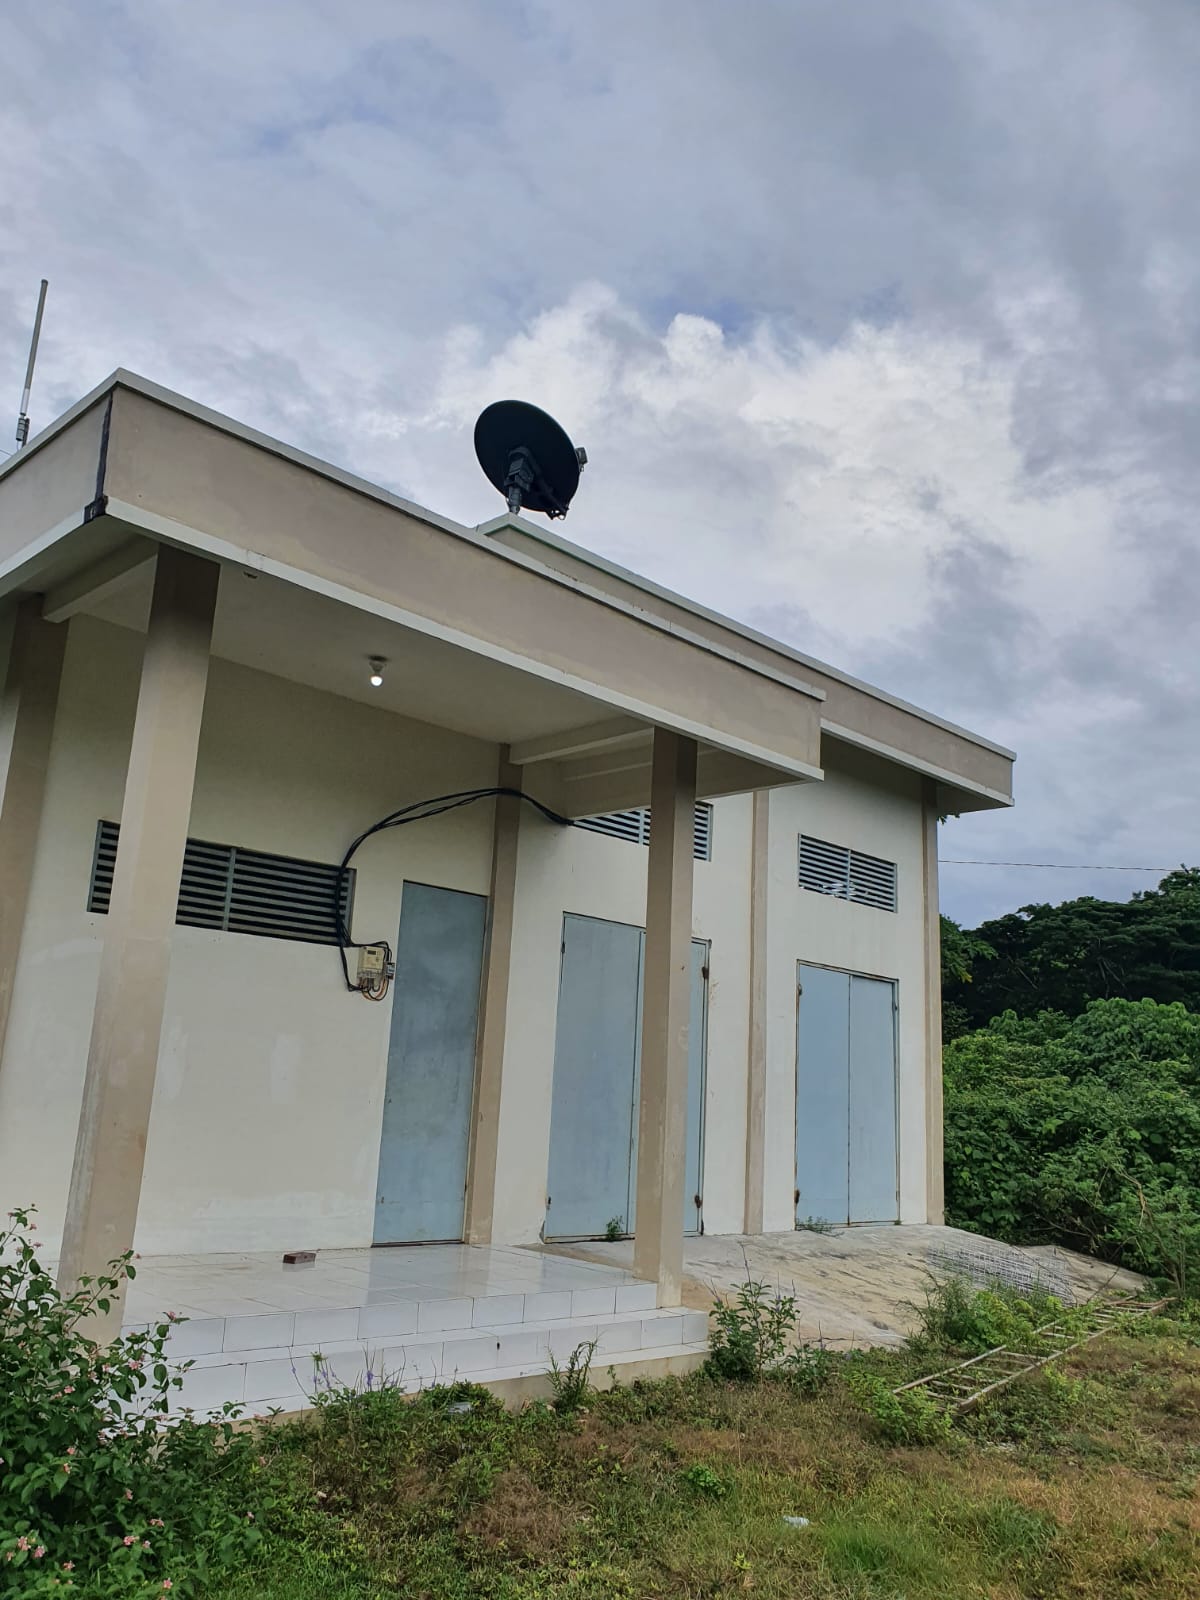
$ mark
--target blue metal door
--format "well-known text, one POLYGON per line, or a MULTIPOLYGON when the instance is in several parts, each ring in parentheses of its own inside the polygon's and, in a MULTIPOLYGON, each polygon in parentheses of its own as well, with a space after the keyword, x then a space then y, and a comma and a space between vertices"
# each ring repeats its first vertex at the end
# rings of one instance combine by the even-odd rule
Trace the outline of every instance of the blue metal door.
POLYGON ((642 933, 640 928, 568 913, 564 918, 552 1103, 546 1234, 560 1238, 601 1235, 612 1218, 626 1231, 631 1214, 631 1172, 636 1123, 633 1115, 640 1028, 642 933))
POLYGON ((799 969, 797 1028, 796 1172, 796 1220, 801 1223, 811 1218, 839 1224, 894 1221, 898 1218, 895 983, 802 964, 799 969))
POLYGON ((895 984, 854 975, 850 980, 849 1153, 849 1221, 855 1223, 898 1220, 895 984))
MULTIPOLYGON (((644 934, 641 928, 567 913, 564 922, 552 1108, 547 1237, 599 1236, 613 1220, 627 1233, 636 1225, 636 1185, 644 934)), ((703 1159, 706 1056, 708 943, 692 941, 686 1172, 683 1226, 686 1233, 700 1232, 703 1159)))
POLYGON ((386 1091, 381 1142, 374 1235, 375 1244, 462 1239, 487 900, 481 896, 409 882, 404 885, 397 947, 386 1091))
MULTIPOLYGON (((683 1230, 685 1235, 698 1235, 702 1230, 702 1189, 707 1046, 707 993, 709 941, 693 939, 691 948, 690 985, 688 1098, 687 1103, 685 1187, 683 1210, 683 1230)), ((638 1119, 640 1098, 640 1016, 639 1022, 632 1116, 634 1133, 631 1149, 630 1196, 627 1227, 632 1232, 636 1218, 636 1188, 638 1119)), ((642 935, 641 960, 644 966, 644 934, 642 935)))
POLYGON ((838 1224, 848 1222, 849 1076, 849 974, 802 965, 799 970, 797 1028, 796 1123, 796 1221, 816 1219, 838 1224))

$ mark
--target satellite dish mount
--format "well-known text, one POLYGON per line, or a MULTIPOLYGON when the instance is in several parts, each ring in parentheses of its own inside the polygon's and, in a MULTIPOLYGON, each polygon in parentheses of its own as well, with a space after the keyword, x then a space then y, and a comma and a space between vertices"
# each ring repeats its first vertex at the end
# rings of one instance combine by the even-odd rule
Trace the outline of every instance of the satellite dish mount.
POLYGON ((587 458, 585 450, 573 446, 564 429, 547 414, 529 403, 511 400, 492 403, 478 417, 474 435, 476 453, 484 473, 495 488, 504 495, 511 515, 537 511, 553 519, 565 517, 587 458))

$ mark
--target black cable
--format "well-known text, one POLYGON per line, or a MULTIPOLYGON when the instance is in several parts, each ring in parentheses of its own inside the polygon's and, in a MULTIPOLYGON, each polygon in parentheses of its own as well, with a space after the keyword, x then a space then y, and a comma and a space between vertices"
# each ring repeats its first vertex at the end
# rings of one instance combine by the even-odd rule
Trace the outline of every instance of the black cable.
POLYGON ((1038 863, 946 858, 939 858, 939 864, 946 864, 1050 870, 1114 871, 1148 873, 1167 873, 1175 869, 1159 866, 1132 866, 1065 863, 1038 863))
POLYGON ((376 833, 395 827, 437 816, 484 798, 509 797, 528 802, 548 820, 560 826, 575 827, 574 820, 561 815, 523 791, 507 786, 494 786, 433 797, 412 803, 382 818, 357 837, 347 849, 339 865, 334 881, 334 914, 342 969, 347 990, 360 993, 359 986, 350 980, 347 950, 381 946, 385 953, 385 971, 392 958, 390 942, 386 940, 354 941, 343 913, 343 898, 350 861, 361 846, 376 833))

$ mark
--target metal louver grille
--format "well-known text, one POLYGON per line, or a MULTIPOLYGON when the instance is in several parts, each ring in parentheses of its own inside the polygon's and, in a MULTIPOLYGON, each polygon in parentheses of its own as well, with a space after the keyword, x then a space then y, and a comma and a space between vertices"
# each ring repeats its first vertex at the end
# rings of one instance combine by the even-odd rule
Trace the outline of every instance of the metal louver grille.
POLYGON ((799 883, 802 888, 891 912, 897 911, 897 864, 842 846, 801 834, 799 842, 799 883))
POLYGON ((849 898, 856 902, 891 912, 897 911, 897 869, 895 863, 851 850, 849 866, 849 898))
MULTIPOLYGON (((590 831, 644 845, 649 845, 650 808, 643 807, 578 819, 576 825, 590 831)), ((696 803, 695 812, 693 851, 695 859, 711 861, 712 849, 713 808, 709 803, 696 803)))
POLYGON ((712 806, 707 804, 697 804, 695 809, 694 830, 694 858, 701 860, 711 860, 713 815, 712 806))
POLYGON ((649 808, 638 808, 579 819, 576 825, 587 830, 641 844, 648 844, 649 820, 649 808))
MULTIPOLYGON (((277 938, 327 944, 339 942, 332 907, 338 867, 191 839, 186 844, 176 919, 178 924, 277 938)), ((99 822, 88 906, 90 912, 108 913, 119 834, 117 823, 99 822)), ((342 920, 349 922, 354 872, 347 872, 341 898, 342 920)))

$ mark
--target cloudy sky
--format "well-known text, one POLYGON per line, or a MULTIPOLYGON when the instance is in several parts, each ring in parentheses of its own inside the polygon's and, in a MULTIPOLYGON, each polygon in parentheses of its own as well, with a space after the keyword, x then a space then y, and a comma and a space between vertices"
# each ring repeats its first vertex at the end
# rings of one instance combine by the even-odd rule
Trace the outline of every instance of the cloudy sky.
MULTIPOLYGON (((1200 403, 1200 6, 1189 0, 611 0, 204 0, 59 0, 10 9, 0 53, 0 401, 15 417, 39 277, 52 281, 33 405, 35 430, 121 364, 472 524, 500 509, 473 462, 469 428, 483 404, 510 393, 543 403, 587 446, 592 462, 565 530, 573 539, 1017 749, 1017 809, 949 823, 944 857, 1160 867, 1199 859, 1200 721, 1196 713, 1200 403)), ((1158 874, 945 867, 945 908, 969 922, 1031 900, 1132 892, 1158 874)))

